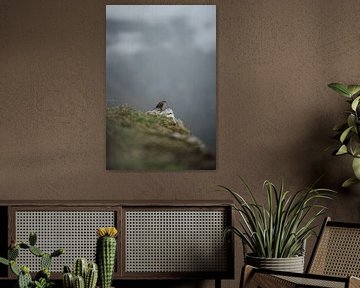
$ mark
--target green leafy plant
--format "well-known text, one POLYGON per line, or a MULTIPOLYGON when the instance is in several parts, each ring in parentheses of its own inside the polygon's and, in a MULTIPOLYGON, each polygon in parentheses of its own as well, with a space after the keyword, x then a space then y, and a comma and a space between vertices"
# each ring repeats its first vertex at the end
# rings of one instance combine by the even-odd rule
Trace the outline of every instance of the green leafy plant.
POLYGON ((304 243, 314 232, 316 225, 315 220, 320 216, 324 214, 326 207, 318 204, 318 200, 325 199, 332 199, 331 195, 335 192, 327 189, 304 188, 295 193, 285 190, 283 183, 279 189, 267 179, 264 183, 264 188, 267 194, 267 205, 263 206, 256 200, 252 191, 242 178, 246 192, 251 198, 250 202, 245 200, 240 194, 229 188, 218 184, 219 189, 229 192, 237 202, 232 206, 240 214, 239 228, 234 226, 228 227, 225 231, 225 235, 231 232, 240 237, 245 245, 249 247, 252 252, 252 256, 258 257, 275 258, 286 258, 301 255, 304 243))
POLYGON ((38 279, 40 280, 38 281, 35 280, 33 283, 33 287, 36 288, 50 288, 54 286, 54 282, 50 282, 44 278, 40 278, 42 279, 38 279))
POLYGON ((340 141, 339 145, 336 149, 333 154, 337 156, 345 155, 347 154, 353 156, 352 165, 353 170, 354 174, 354 177, 352 177, 343 182, 342 187, 348 187, 354 184, 360 183, 360 109, 359 105, 360 99, 360 85, 346 85, 339 83, 332 83, 327 86, 332 89, 342 96, 346 97, 346 101, 350 104, 350 110, 346 112, 347 117, 346 122, 340 124, 334 127, 334 131, 336 131, 336 137, 340 141))
POLYGON ((10 266, 11 271, 18 277, 18 288, 51 288, 54 284, 50 279, 51 274, 49 270, 53 257, 57 257, 63 254, 63 249, 58 249, 49 254, 44 252, 36 246, 37 238, 36 233, 30 233, 29 239, 29 243, 21 242, 18 243, 14 242, 11 243, 8 253, 8 259, 0 257, 0 263, 5 265, 10 266), (27 250, 34 255, 40 258, 40 265, 41 269, 35 276, 34 281, 31 276, 29 267, 25 265, 19 266, 16 262, 20 249, 27 250))

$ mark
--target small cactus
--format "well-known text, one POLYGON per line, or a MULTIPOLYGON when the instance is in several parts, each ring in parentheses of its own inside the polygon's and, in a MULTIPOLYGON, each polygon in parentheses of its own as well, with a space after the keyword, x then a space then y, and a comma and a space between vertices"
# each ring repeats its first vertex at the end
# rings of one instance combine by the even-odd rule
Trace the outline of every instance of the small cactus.
POLYGON ((74 270, 74 274, 77 276, 81 276, 84 280, 85 279, 86 273, 88 266, 88 262, 86 258, 78 258, 75 262, 74 270))
POLYGON ((27 244, 22 242, 22 243, 19 244, 19 247, 23 249, 29 249, 30 246, 27 244))
POLYGON ((29 247, 29 251, 34 255, 39 257, 43 256, 44 252, 41 251, 38 247, 30 245, 32 246, 29 247))
POLYGON ((35 246, 37 241, 37 234, 33 232, 31 232, 29 236, 29 243, 31 246, 35 246))
POLYGON ((9 262, 10 266, 10 267, 13 273, 17 276, 19 276, 19 275, 21 271, 19 267, 17 266, 15 261, 13 260, 12 260, 9 262))
POLYGON ((27 266, 23 266, 21 269, 18 280, 18 284, 19 288, 28 288, 30 284, 31 282, 32 284, 32 279, 30 273, 29 273, 30 271, 28 267, 27 266))
POLYGON ((30 272, 30 271, 29 267, 24 265, 25 266, 22 266, 20 270, 22 270, 20 271, 26 274, 29 274, 30 272))
POLYGON ((98 275, 98 269, 96 263, 91 263, 87 264, 88 262, 86 258, 77 258, 74 264, 74 271, 72 274, 69 266, 64 266, 63 281, 63 288, 95 288, 97 283, 98 275), (78 287, 74 285, 80 286, 78 287))
POLYGON ((84 280, 82 276, 77 275, 77 276, 74 277, 73 286, 75 288, 85 288, 85 285, 84 280))
POLYGON ((57 257, 64 253, 64 249, 59 249, 55 250, 55 251, 51 253, 51 257, 57 257))
POLYGON ((50 276, 51 274, 48 268, 45 268, 41 270, 35 275, 35 280, 39 280, 38 281, 42 279, 42 278, 45 279, 50 279, 50 276))
POLYGON ((44 253, 41 258, 41 264, 40 262, 41 269, 45 269, 45 268, 49 269, 52 261, 52 258, 50 254, 46 253, 44 253))
POLYGON ((62 279, 63 283, 63 287, 66 288, 73 288, 74 284, 74 275, 73 277, 72 273, 64 273, 62 279))
POLYGON ((13 260, 15 261, 19 254, 19 246, 15 246, 15 247, 9 250, 8 253, 9 260, 13 260))
POLYGON ((97 229, 97 235, 100 237, 97 239, 96 254, 96 259, 99 270, 99 280, 101 288, 110 288, 111 286, 112 276, 114 269, 116 254, 116 241, 117 231, 115 227, 105 227, 107 228, 102 227, 97 229))
POLYGON ((35 233, 30 233, 29 240, 29 244, 23 242, 17 243, 12 239, 8 252, 8 259, 0 257, 0 263, 10 266, 10 268, 15 275, 18 276, 18 284, 19 288, 40 287, 49 287, 53 282, 50 281, 50 273, 49 268, 53 257, 59 256, 63 253, 63 249, 59 249, 50 254, 45 253, 38 248, 36 244, 37 237, 35 233), (35 275, 35 281, 33 281, 30 274, 30 270, 28 266, 22 266, 21 268, 17 265, 16 260, 19 254, 19 249, 29 250, 29 252, 38 257, 41 257, 41 264, 40 262, 41 270, 35 275))
POLYGON ((89 263, 87 273, 86 271, 85 284, 85 288, 95 288, 96 286, 97 281, 98 277, 98 267, 96 263, 89 263))

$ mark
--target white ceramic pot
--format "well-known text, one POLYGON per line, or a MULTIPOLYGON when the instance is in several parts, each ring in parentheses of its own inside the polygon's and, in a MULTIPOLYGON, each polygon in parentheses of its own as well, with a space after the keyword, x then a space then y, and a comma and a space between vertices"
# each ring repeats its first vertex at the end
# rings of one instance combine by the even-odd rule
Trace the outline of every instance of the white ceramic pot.
POLYGON ((245 259, 245 263, 252 266, 264 269, 266 269, 278 271, 282 271, 302 273, 304 272, 304 256, 298 256, 286 258, 271 258, 255 257, 250 255, 246 255, 245 259))

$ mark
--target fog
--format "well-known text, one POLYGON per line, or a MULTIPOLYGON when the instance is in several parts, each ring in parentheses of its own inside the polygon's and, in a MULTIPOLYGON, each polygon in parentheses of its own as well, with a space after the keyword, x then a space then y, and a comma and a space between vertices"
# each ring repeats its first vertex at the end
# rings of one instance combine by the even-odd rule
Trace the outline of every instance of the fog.
POLYGON ((216 5, 107 5, 106 10, 106 84, 107 106, 126 104, 142 111, 152 110, 162 99, 167 101, 168 107, 172 108, 177 118, 181 119, 188 128, 207 145, 215 155, 216 144, 216 5))

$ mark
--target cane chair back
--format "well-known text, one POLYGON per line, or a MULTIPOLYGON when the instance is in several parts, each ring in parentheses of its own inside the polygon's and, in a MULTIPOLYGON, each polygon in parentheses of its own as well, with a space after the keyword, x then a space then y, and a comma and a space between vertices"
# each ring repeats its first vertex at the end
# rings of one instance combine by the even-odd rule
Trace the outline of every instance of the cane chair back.
POLYGON ((307 270, 307 273, 320 275, 335 276, 340 276, 344 277, 353 276, 360 277, 360 224, 334 222, 330 221, 330 218, 327 218, 323 226, 322 231, 307 270))
POLYGON ((240 287, 245 288, 271 288, 276 287, 291 288, 304 287, 349 288, 360 288, 360 223, 353 223, 333 222, 330 218, 326 218, 323 225, 305 274, 258 269, 248 265, 244 266, 242 276, 240 287))

